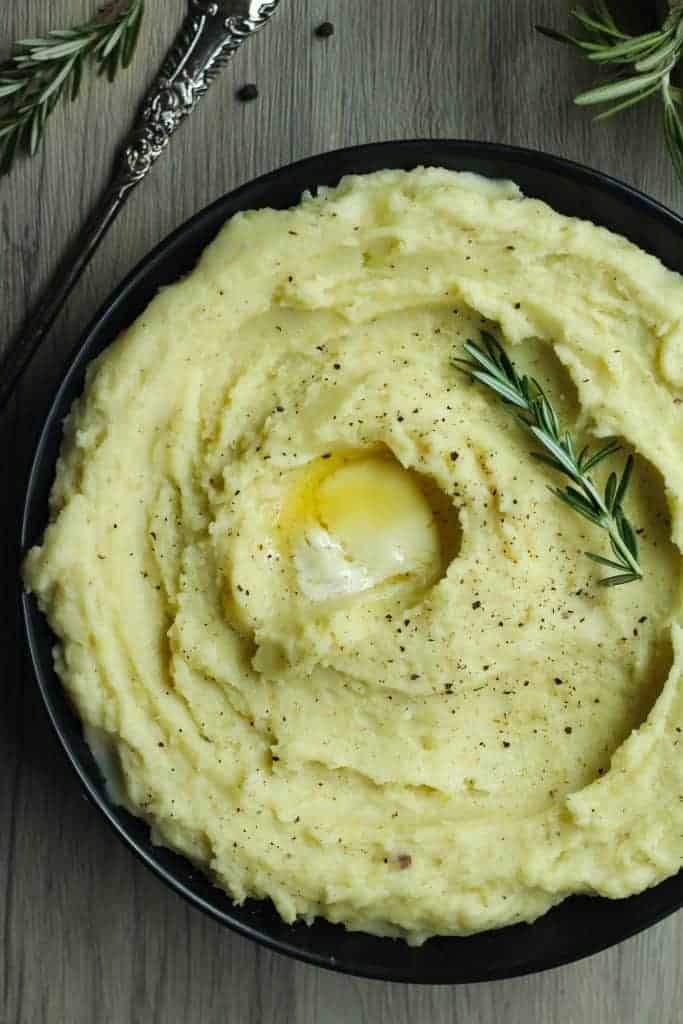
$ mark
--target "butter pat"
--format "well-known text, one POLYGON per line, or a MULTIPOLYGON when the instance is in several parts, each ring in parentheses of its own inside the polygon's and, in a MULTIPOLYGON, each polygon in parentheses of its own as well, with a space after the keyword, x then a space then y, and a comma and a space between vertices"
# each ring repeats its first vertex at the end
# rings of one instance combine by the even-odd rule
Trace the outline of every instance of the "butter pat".
POLYGON ((334 469, 320 480, 309 495, 299 537, 295 543, 293 557, 300 588, 307 597, 317 601, 359 593, 385 582, 413 576, 416 582, 427 585, 438 575, 441 559, 439 535, 430 505, 410 473, 390 458, 379 456, 355 458, 334 469))

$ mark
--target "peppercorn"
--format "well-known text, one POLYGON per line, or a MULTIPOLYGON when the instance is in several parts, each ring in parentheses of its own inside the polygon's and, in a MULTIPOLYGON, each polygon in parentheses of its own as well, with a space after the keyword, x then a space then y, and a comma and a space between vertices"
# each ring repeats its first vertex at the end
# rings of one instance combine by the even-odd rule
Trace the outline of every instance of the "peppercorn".
POLYGON ((240 100, 244 102, 248 102, 256 99, 259 94, 257 86, 252 82, 241 87, 238 91, 237 95, 240 100))

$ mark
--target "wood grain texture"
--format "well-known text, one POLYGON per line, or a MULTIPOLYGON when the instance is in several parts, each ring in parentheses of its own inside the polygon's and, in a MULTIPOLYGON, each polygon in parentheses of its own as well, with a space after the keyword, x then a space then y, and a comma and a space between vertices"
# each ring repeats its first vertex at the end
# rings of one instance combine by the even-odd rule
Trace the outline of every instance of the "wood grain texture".
MULTIPOLYGON (((47 403, 69 353, 92 315, 119 279, 156 243, 198 209, 243 181, 294 159, 342 145, 389 138, 427 136, 478 138, 528 145, 593 165, 632 183, 680 211, 683 197, 662 147, 657 106, 642 108, 596 127, 570 98, 591 81, 590 71, 573 54, 534 35, 533 23, 563 24, 571 3, 547 0, 283 0, 280 16, 237 56, 144 185, 136 192, 88 269, 0 424, 0 442, 7 474, 0 495, 2 599, 0 642, 0 1024, 219 1024, 360 1024, 366 1022, 453 1024, 561 1022, 565 1024, 674 1024, 681 1021, 683 915, 676 915, 650 931, 588 961, 529 978, 478 986, 424 988, 359 981, 317 970, 269 953, 221 928, 171 894, 119 844, 83 796, 44 719, 24 653, 16 606, 18 512, 26 468, 47 403), (249 80, 259 83, 260 98, 249 105, 236 102, 235 90, 249 80), (329 17, 337 32, 326 42, 313 36, 314 26, 329 17)), ((0 344, 17 329, 105 181, 113 153, 183 14, 185 0, 151 0, 135 67, 111 86, 97 81, 78 102, 55 113, 39 158, 19 165, 0 185, 0 344)), ((25 0, 0 9, 0 49, 16 37, 82 21, 92 13, 96 0, 25 0)))

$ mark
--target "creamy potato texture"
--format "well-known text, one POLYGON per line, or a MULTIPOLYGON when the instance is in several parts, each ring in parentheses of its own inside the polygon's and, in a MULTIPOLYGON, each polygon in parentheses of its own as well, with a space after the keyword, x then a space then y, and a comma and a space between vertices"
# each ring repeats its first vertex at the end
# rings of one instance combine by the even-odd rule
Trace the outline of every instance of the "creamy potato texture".
POLYGON ((626 897, 678 871, 683 853, 680 545, 683 539, 683 280, 621 237, 522 197, 515 185, 432 168, 350 178, 288 211, 263 210, 235 216, 187 279, 161 292, 134 325, 91 366, 84 394, 68 416, 45 539, 26 559, 25 578, 57 634, 56 667, 95 748, 106 753, 117 798, 150 823, 155 840, 186 854, 236 899, 271 896, 285 921, 317 916, 418 944, 431 934, 462 934, 534 918, 573 892, 626 897), (564 421, 583 444, 615 435, 637 458, 626 508, 640 535, 644 581, 605 589, 585 550, 610 554, 606 535, 552 497, 556 474, 529 456, 532 443, 493 394, 453 369, 451 358, 484 327, 496 333, 520 367, 546 385, 564 421))

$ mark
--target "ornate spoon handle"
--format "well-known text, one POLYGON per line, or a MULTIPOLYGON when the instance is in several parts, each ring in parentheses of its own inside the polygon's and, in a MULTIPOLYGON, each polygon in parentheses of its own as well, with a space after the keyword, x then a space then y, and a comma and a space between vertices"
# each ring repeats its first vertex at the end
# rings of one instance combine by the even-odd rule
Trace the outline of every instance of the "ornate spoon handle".
POLYGON ((174 132, 195 107, 225 64, 244 41, 265 25, 278 7, 280 0, 191 0, 189 13, 150 90, 116 163, 111 181, 72 246, 49 286, 6 355, 0 369, 0 412, 4 408, 17 383, 106 232, 134 188, 147 174, 167 146, 174 132))

